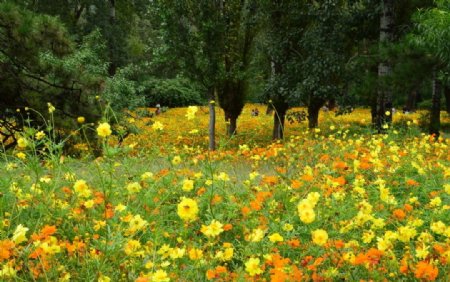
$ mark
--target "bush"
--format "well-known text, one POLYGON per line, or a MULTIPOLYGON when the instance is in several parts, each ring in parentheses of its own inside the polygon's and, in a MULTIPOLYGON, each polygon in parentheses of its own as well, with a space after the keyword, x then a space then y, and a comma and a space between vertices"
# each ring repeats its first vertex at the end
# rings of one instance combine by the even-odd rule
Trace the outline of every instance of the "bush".
POLYGON ((144 84, 146 100, 148 105, 153 106, 160 104, 161 106, 176 107, 181 107, 191 105, 198 105, 204 103, 204 100, 201 95, 203 90, 200 86, 185 78, 181 77, 175 77, 177 78, 165 79, 159 79, 155 78, 147 80, 144 84))

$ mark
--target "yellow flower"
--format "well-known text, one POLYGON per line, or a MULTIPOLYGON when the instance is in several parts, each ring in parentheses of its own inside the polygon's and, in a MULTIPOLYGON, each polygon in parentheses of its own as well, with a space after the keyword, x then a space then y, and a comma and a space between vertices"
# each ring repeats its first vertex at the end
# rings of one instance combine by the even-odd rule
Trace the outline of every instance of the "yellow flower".
POLYGON ((97 282, 109 282, 111 281, 110 277, 104 275, 100 275, 97 282))
POLYGON ((47 103, 49 113, 51 114, 52 113, 55 111, 55 107, 50 103, 47 103))
POLYGON ((203 258, 203 251, 200 249, 194 248, 189 251, 189 258, 192 260, 198 260, 202 258, 203 258))
POLYGON ((87 184, 86 181, 82 180, 77 180, 73 186, 75 191, 78 195, 78 196, 86 198, 90 197, 92 193, 87 184))
POLYGON ((185 221, 193 221, 197 218, 198 210, 199 212, 198 206, 196 201, 192 199, 183 197, 181 202, 178 205, 178 213, 179 217, 185 221))
POLYGON ((300 215, 299 213, 300 219, 301 221, 307 224, 312 223, 315 219, 315 213, 313 209, 307 209, 300 211, 300 215))
POLYGON ((196 106, 189 106, 187 110, 186 116, 188 120, 191 120, 195 118, 195 115, 198 110, 198 107, 196 106))
POLYGON ((22 152, 18 152, 16 155, 18 158, 23 160, 26 159, 26 154, 22 152))
POLYGON ((313 243, 318 244, 316 245, 322 246, 326 243, 328 239, 328 235, 326 231, 322 229, 319 229, 312 231, 312 239, 313 243))
POLYGON ((194 186, 194 182, 193 180, 185 179, 183 182, 182 190, 188 192, 192 190, 193 190, 194 186))
POLYGON ((160 269, 161 270, 157 270, 151 277, 150 281, 155 282, 166 282, 170 281, 170 279, 165 271, 160 269))
POLYGON ((164 126, 161 122, 157 121, 153 123, 152 128, 153 130, 158 131, 162 131, 164 127, 164 126))
POLYGON ((129 234, 133 234, 138 231, 143 229, 144 227, 148 225, 148 222, 145 220, 138 214, 139 215, 136 215, 130 220, 129 225, 128 232, 129 234))
POLYGON ((275 233, 269 236, 269 240, 274 243, 279 242, 283 242, 284 240, 284 239, 279 233, 275 233))
POLYGON ((24 138, 22 137, 18 139, 17 142, 17 146, 22 149, 26 148, 28 145, 28 141, 24 138))
POLYGON ((141 248, 141 245, 139 241, 131 239, 126 244, 124 248, 125 253, 130 256, 139 256, 143 254, 145 252, 141 251, 143 250, 139 251, 141 248))
POLYGON ((450 195, 450 184, 445 184, 444 187, 445 192, 450 195))
POLYGON ((83 124, 85 122, 85 118, 82 116, 81 116, 77 118, 77 121, 79 124, 83 124))
POLYGON ((292 231, 293 229, 293 225, 288 223, 286 223, 285 225, 284 223, 283 230, 286 231, 292 231))
POLYGON ((141 186, 138 182, 132 182, 134 183, 129 183, 127 186, 128 193, 131 194, 137 193, 141 191, 142 187, 141 186))
POLYGON ((175 165, 176 165, 180 164, 182 160, 180 156, 175 156, 172 160, 172 164, 175 165))
POLYGON ((115 207, 115 211, 120 212, 124 211, 127 207, 124 205, 120 203, 115 207))
POLYGON ((254 229, 253 230, 249 235, 247 239, 247 241, 253 242, 257 242, 261 241, 264 237, 265 232, 261 229, 258 228, 254 229))
POLYGON ((11 278, 16 276, 16 270, 14 268, 7 264, 5 264, 0 271, 0 278, 11 278))
POLYGON ((98 136, 105 138, 106 137, 110 136, 112 134, 111 127, 108 123, 104 122, 106 123, 101 123, 97 128, 97 132, 98 136))
POLYGON ((216 220, 212 220, 212 222, 207 226, 203 225, 202 224, 201 231, 205 236, 210 237, 215 237, 217 236, 224 231, 223 228, 223 224, 216 220))
POLYGON ((262 273, 263 272, 259 265, 260 263, 260 259, 258 258, 251 258, 245 262, 245 269, 249 274, 250 276, 254 276, 262 273))
POLYGON ((141 176, 141 180, 143 180, 143 181, 148 179, 152 179, 153 177, 153 173, 151 172, 144 172, 141 176))
POLYGON ((371 242, 375 236, 374 232, 370 230, 365 232, 364 232, 362 236, 362 241, 367 244, 371 242))
POLYGON ((45 133, 42 131, 38 131, 35 135, 36 140, 40 140, 44 138, 45 137, 45 133))
POLYGON ((416 232, 415 228, 407 226, 402 226, 398 228, 398 232, 399 236, 398 235, 398 240, 406 243, 407 242, 408 242, 417 235, 417 230, 416 232))
POLYGON ((91 200, 86 201, 84 204, 85 207, 89 209, 93 207, 95 203, 94 200, 91 199, 91 200))
POLYGON ((21 224, 19 224, 16 228, 13 235, 12 240, 15 244, 19 244, 22 242, 27 241, 26 234, 29 229, 25 227, 21 224))
POLYGON ((433 207, 439 207, 442 203, 442 201, 440 197, 437 197, 433 198, 430 202, 430 206, 433 207))

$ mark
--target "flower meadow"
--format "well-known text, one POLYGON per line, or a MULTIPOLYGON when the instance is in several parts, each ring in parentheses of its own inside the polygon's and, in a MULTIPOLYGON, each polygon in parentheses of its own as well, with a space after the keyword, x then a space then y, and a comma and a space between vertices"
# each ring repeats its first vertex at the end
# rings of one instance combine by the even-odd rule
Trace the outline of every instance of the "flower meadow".
MULTIPOLYGON (((447 137, 436 139, 419 132, 420 115, 395 114, 393 127, 382 134, 371 134, 369 110, 358 109, 349 115, 336 117, 330 112, 321 113, 320 128, 307 129, 305 124, 287 122, 284 141, 270 142, 271 117, 263 115, 252 117, 249 112, 259 105, 247 105, 238 123, 238 134, 230 139, 224 135, 226 124, 218 117, 218 151, 206 151, 208 114, 206 106, 172 109, 153 118, 128 117, 140 132, 129 135, 121 144, 112 136, 113 126, 105 122, 89 125, 81 117, 79 134, 91 127, 103 144, 104 156, 95 159, 83 151, 87 144, 79 144, 82 158, 58 155, 50 133, 27 128, 12 153, 2 155, 0 175, 0 281, 326 281, 448 281, 450 273, 450 142, 447 137), (38 151, 47 148, 45 155, 38 151)), ((443 114, 444 123, 450 120, 448 115, 443 114)))

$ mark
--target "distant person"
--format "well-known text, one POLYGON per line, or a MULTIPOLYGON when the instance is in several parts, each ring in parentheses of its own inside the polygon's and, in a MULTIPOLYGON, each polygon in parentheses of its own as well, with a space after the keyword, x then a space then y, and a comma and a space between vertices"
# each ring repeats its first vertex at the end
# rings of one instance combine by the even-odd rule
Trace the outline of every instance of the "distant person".
POLYGON ((257 108, 253 108, 255 109, 252 109, 251 116, 255 117, 258 116, 259 116, 259 110, 257 108))
POLYGON ((159 115, 161 112, 161 108, 160 104, 157 104, 156 106, 155 115, 159 115))

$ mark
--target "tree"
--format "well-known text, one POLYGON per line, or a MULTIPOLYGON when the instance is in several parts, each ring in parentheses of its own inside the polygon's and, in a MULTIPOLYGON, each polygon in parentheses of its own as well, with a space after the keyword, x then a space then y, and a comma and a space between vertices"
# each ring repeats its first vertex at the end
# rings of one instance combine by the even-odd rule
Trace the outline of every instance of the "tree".
POLYGON ((275 109, 274 120, 273 139, 279 139, 283 137, 284 119, 287 109, 292 105, 305 105, 308 109, 308 126, 312 128, 318 126, 318 117, 320 109, 327 100, 335 99, 345 94, 347 82, 345 65, 350 55, 351 47, 349 20, 350 10, 345 3, 336 3, 336 1, 323 1, 319 3, 315 1, 266 1, 264 6, 265 14, 268 23, 267 30, 268 37, 267 51, 272 67, 272 75, 268 82, 267 95, 275 109))
POLYGON ((20 123, 20 115, 15 109, 31 108, 35 111, 28 112, 29 120, 36 126, 42 126, 43 120, 36 112, 44 113, 48 112, 48 102, 56 108, 57 113, 56 126, 67 129, 74 126, 77 116, 84 116, 89 123, 95 121, 101 116, 95 105, 94 96, 100 92, 103 76, 107 65, 98 59, 93 43, 99 44, 96 34, 86 37, 83 44, 76 50, 66 31, 55 17, 35 14, 9 3, 0 3, 0 41, 4 43, 0 47, 0 89, 2 96, 0 107, 2 114, 2 123, 11 130, 2 133, 2 139, 12 139, 11 145, 14 145, 15 137, 15 130, 21 131, 22 127, 12 127, 11 124, 20 123))
POLYGON ((429 133, 438 137, 440 128, 440 110, 442 83, 448 81, 448 73, 450 65, 450 55, 448 51, 450 48, 450 31, 448 27, 450 24, 450 1, 445 0, 436 1, 437 7, 420 11, 413 18, 416 23, 416 30, 411 34, 409 38, 412 44, 418 48, 423 48, 434 61, 434 69, 432 79, 433 83, 432 92, 432 105, 430 111, 430 124, 429 133))
MULTIPOLYGON (((383 123, 391 123, 392 119, 392 91, 386 82, 386 78, 391 75, 391 66, 389 62, 383 60, 379 62, 378 69, 379 85, 378 89, 376 113, 376 125, 378 130, 381 131, 383 123)), ((381 47, 392 42, 394 35, 394 0, 382 0, 382 12, 380 18, 380 32, 379 43, 381 47)))

